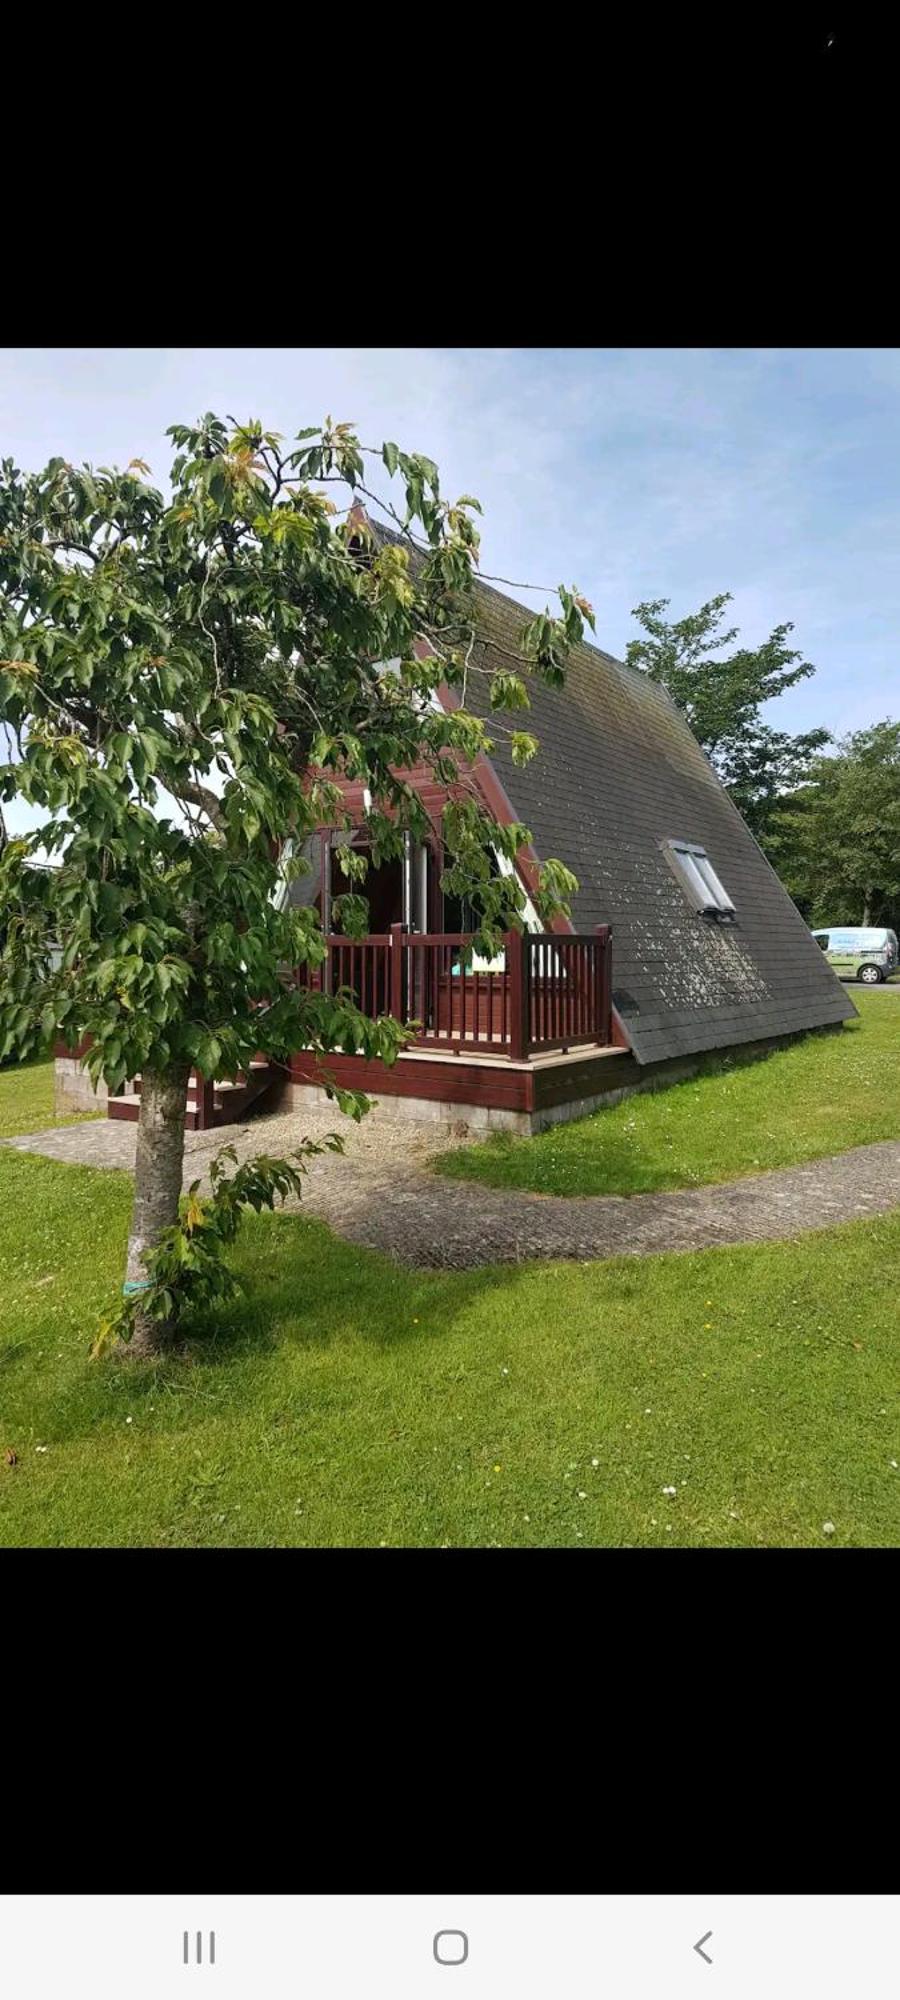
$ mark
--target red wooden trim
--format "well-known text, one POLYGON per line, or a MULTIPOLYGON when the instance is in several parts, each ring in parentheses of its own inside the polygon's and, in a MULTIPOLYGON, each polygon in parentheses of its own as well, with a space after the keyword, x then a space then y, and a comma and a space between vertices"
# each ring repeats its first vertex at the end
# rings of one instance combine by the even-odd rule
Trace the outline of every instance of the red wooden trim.
POLYGON ((543 1065, 529 1071, 533 1100, 530 1108, 535 1110, 577 1101, 595 1095, 603 1095, 640 1080, 641 1072, 630 1051, 617 1050, 604 1055, 586 1050, 582 1060, 559 1066, 543 1065))
POLYGON ((403 1003, 403 925, 398 923, 391 926, 390 973, 390 1014, 395 1021, 402 1022, 404 1018, 403 1003))
POLYGON ((596 931, 600 960, 600 977, 598 982, 597 1005, 597 1040, 607 1044, 611 1039, 611 929, 609 925, 596 926, 596 931))
POLYGON ((59 1058, 77 1060, 81 1060, 93 1044, 94 1038, 91 1034, 86 1034, 74 1046, 70 1046, 63 1039, 57 1039, 53 1045, 53 1051, 54 1059, 59 1058))
POLYGON ((211 1129, 215 1123, 214 1104, 215 1082, 201 1076, 200 1072, 194 1071, 197 1089, 196 1100, 196 1123, 194 1129, 201 1130, 211 1129))
POLYGON ((524 1060, 527 1051, 529 1034, 527 972, 524 939, 519 932, 511 930, 506 933, 504 942, 509 979, 509 1055, 512 1060, 524 1060))
POLYGON ((327 1082, 365 1091, 378 1099, 391 1096, 483 1105, 493 1108, 530 1109, 531 1100, 531 1074, 528 1068, 516 1069, 505 1063, 490 1064, 468 1060, 463 1053, 450 1062, 447 1058, 449 1051, 441 1050, 445 1060, 428 1060, 427 1055, 406 1059, 401 1055, 392 1066, 360 1056, 331 1054, 318 1058, 310 1051, 299 1052, 291 1060, 292 1081, 322 1085, 327 1082))
POLYGON ((434 932, 440 932, 443 921, 443 894, 439 885, 443 867, 441 844, 437 834, 433 833, 427 844, 429 858, 427 880, 428 914, 429 928, 434 932))
MULTIPOLYGON (((472 767, 473 775, 489 811, 499 824, 508 826, 518 821, 519 816, 515 811, 500 779, 486 754, 480 751, 474 759, 472 767)), ((532 843, 526 843, 519 850, 517 858, 518 871, 532 899, 539 888, 539 858, 532 843)), ((455 692, 442 683, 436 692, 447 713, 460 705, 455 692)), ((552 920, 551 929, 560 934, 573 933, 574 927, 570 919, 558 916, 552 920)))
POLYGON ((624 1023, 614 1005, 611 1012, 610 1044, 615 1047, 630 1051, 632 1046, 631 1041, 624 1023))

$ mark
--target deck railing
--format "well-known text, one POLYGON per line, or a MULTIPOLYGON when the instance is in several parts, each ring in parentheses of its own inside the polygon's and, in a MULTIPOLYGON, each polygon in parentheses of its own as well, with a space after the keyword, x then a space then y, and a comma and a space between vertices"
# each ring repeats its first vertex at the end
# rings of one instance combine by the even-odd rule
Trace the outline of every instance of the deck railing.
POLYGON ((558 1049, 593 1042, 609 1043, 610 1035, 611 997, 610 982, 611 960, 609 927, 602 927, 593 936, 556 934, 529 935, 519 941, 525 946, 525 989, 527 1001, 528 1045, 530 1051, 558 1049))
POLYGON ((607 1045, 611 1038, 611 932, 605 925, 588 935, 506 933, 502 961, 480 966, 473 958, 471 933, 419 934, 394 924, 390 932, 355 940, 335 934, 328 937, 328 958, 317 981, 333 993, 343 988, 370 1019, 384 1013, 414 1028, 410 1047, 499 1056, 521 1061, 542 1053, 592 1044, 607 1045))

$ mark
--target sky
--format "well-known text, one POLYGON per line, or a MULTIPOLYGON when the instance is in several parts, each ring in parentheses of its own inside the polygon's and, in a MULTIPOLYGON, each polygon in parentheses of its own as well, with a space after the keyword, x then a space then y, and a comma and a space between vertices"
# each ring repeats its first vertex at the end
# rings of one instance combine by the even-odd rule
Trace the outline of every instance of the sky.
MULTIPOLYGON (((669 598, 671 617, 682 617, 719 592, 733 592, 729 616, 744 644, 759 644, 776 624, 792 621, 794 643, 818 671, 767 708, 767 720, 791 732, 822 724, 837 735, 900 712, 897 630, 900 625, 900 349, 428 348, 7 348, 0 353, 0 453, 30 471, 56 455, 100 465, 144 458, 161 486, 173 451, 164 430, 210 410, 292 435, 327 416, 352 422, 368 445, 391 439, 438 462, 444 496, 472 493, 482 502, 482 570, 539 589, 505 588, 538 609, 553 585, 574 583, 595 606, 597 644, 620 658, 637 631, 632 607, 649 598, 669 598)), ((11 832, 30 822, 14 804, 5 811, 11 832)))

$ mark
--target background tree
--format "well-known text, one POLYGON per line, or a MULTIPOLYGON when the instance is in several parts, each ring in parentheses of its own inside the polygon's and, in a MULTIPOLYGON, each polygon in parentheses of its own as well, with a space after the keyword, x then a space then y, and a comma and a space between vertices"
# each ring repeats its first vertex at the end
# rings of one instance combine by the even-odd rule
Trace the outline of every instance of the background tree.
POLYGON ((842 738, 834 755, 817 758, 807 783, 781 805, 772 824, 784 881, 812 924, 900 925, 900 723, 887 720, 842 738))
POLYGON ((678 621, 666 621, 667 598, 639 604, 633 612, 645 635, 627 644, 626 661, 664 685, 681 710, 757 839, 768 849, 779 798, 802 782, 814 757, 831 738, 824 728, 789 737, 759 720, 761 706, 816 670, 786 643, 792 624, 777 625, 762 646, 726 651, 738 637, 737 627, 720 630, 731 593, 723 593, 703 605, 698 612, 678 621))
MULTIPOLYGON (((138 460, 122 471, 52 461, 26 477, 7 459, 0 469, 0 717, 6 725, 8 760, 0 769, 0 799, 19 796, 47 814, 38 833, 8 841, 0 863, 0 893, 8 918, 0 959, 0 1053, 31 1054, 58 1033, 71 1045, 91 1036, 90 1070, 114 1091, 139 1071, 142 1078, 133 1214, 126 1269, 135 1348, 148 1352, 168 1340, 185 1288, 216 1296, 216 1250, 232 1236, 237 1197, 257 1206, 296 1181, 296 1169, 259 1162, 208 1208, 194 1194, 179 1223, 187 1083, 193 1065, 208 1078, 236 1076, 258 1051, 282 1061, 296 1048, 357 1051, 390 1063, 404 1037, 394 1021, 367 1021, 345 996, 311 990, 294 976, 325 958, 316 911, 279 907, 279 846, 325 823, 346 824, 335 776, 361 780, 372 795, 368 823, 374 861, 400 853, 405 829, 421 839, 429 826, 418 797, 395 773, 421 760, 457 792, 443 824, 453 889, 470 895, 486 950, 522 918, 518 880, 490 870, 490 843, 513 860, 528 830, 487 823, 466 781, 467 760, 490 743, 486 725, 460 705, 452 714, 431 705, 438 684, 462 691, 474 630, 475 500, 445 503, 434 463, 389 444, 367 451, 344 423, 303 431, 287 447, 276 433, 208 415, 193 427, 174 425, 170 495, 157 491, 138 460), (373 460, 403 492, 389 543, 375 536, 363 503, 382 505, 363 475, 373 460), (59 865, 39 872, 26 864, 40 844, 59 865)), ((538 614, 523 635, 523 660, 555 684, 591 607, 561 588, 561 615, 538 614)), ((337 912, 346 932, 365 933, 364 858, 348 852, 348 889, 337 912)), ((561 863, 546 863, 536 904, 547 919, 576 885, 561 863)), ((507 671, 491 679, 492 707, 528 707, 523 682, 507 671)), ((527 730, 511 730, 513 755, 523 761, 537 748, 527 730)), ((360 1116, 366 1100, 337 1092, 342 1107, 360 1116)))

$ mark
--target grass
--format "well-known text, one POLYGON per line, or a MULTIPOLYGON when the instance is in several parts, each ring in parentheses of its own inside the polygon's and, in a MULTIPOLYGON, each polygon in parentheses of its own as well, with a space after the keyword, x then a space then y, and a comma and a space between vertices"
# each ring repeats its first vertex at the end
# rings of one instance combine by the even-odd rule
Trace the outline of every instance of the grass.
POLYGON ((900 1266, 900 1214, 781 1244, 584 1265, 550 1264, 453 1274, 412 1273, 332 1237, 323 1225, 296 1215, 252 1218, 236 1254, 247 1295, 215 1324, 198 1325, 188 1351, 159 1365, 86 1358, 98 1315, 114 1300, 121 1277, 131 1179, 0 1149, 0 1545, 57 1546, 618 1546, 896 1545, 900 1529, 895 1270, 900 1266))
POLYGON ((436 1170, 454 1178, 551 1195, 627 1194, 724 1181, 773 1167, 792 1165, 869 1142, 900 1137, 900 996, 855 989, 853 995, 861 1019, 844 1024, 839 1033, 811 1036, 762 1059, 711 1062, 699 1077, 619 1104, 521 1141, 500 1133, 481 1144, 444 1153, 434 1163, 436 1170))
POLYGON ((54 1071, 52 1061, 40 1060, 0 1071, 0 1139, 83 1121, 87 1118, 102 1116, 102 1112, 91 1112, 59 1117, 54 1113, 54 1071))

